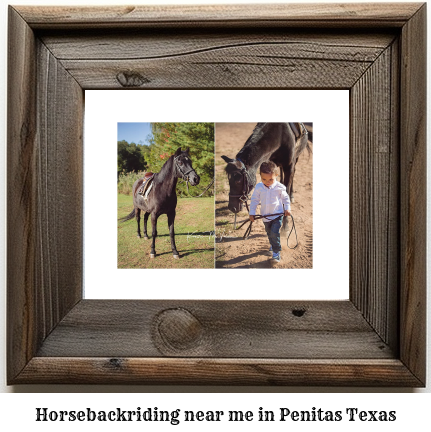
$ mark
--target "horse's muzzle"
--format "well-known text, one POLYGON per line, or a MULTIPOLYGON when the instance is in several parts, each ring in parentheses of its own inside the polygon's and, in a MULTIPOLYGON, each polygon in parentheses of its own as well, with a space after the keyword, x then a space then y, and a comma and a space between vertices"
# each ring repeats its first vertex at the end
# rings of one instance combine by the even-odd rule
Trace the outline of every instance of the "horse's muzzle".
POLYGON ((199 184, 200 180, 200 176, 194 173, 190 173, 188 177, 189 177, 189 181, 192 186, 195 186, 199 184))
POLYGON ((228 209, 234 213, 237 213, 241 211, 243 206, 242 202, 237 198, 230 198, 229 200, 228 209))

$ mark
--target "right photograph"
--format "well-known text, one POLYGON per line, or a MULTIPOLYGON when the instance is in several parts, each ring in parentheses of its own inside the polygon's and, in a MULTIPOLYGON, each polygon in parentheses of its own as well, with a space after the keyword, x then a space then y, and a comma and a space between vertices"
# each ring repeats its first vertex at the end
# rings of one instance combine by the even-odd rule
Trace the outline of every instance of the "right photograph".
POLYGON ((216 268, 312 269, 313 265, 313 124, 309 122, 299 123, 215 123, 216 186, 215 209, 216 268))

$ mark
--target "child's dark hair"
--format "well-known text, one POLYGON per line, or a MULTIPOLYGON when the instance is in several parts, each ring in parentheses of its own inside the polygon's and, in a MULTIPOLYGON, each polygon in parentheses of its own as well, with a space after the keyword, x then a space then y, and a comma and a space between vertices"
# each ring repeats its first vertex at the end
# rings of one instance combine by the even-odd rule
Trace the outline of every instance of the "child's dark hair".
POLYGON ((274 174, 278 175, 278 168, 276 164, 274 162, 270 161, 266 161, 262 163, 260 167, 260 173, 269 174, 274 174))

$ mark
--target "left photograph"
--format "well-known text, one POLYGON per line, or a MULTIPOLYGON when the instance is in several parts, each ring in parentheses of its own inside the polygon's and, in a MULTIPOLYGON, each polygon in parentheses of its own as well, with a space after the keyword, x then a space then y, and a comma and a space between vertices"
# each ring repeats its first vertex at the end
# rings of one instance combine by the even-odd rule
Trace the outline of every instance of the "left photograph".
POLYGON ((117 266, 121 269, 214 268, 214 251, 215 247, 214 226, 214 123, 124 123, 118 123, 117 134, 117 187, 118 191, 117 212, 117 266))

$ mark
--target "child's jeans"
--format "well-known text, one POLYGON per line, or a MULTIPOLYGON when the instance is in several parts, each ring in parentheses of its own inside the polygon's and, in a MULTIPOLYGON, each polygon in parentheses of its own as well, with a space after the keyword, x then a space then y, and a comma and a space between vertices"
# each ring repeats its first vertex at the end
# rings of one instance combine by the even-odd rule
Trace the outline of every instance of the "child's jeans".
POLYGON ((280 235, 280 231, 282 224, 283 216, 279 216, 272 220, 264 223, 267 235, 272 248, 273 253, 277 253, 281 251, 280 235))

